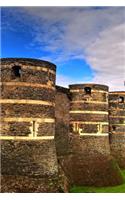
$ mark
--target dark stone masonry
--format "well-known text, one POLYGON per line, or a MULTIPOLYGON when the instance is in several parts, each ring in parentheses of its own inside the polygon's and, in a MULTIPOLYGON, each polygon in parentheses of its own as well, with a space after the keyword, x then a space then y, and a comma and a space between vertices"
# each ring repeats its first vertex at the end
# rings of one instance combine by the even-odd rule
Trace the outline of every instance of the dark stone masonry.
POLYGON ((57 154, 59 156, 64 155, 69 153, 69 120, 70 98, 70 94, 68 89, 62 87, 56 86, 56 91, 55 104, 56 102, 55 111, 56 128, 55 131, 55 138, 57 154))
POLYGON ((70 91, 70 109, 69 114, 70 112, 69 120, 70 125, 69 146, 69 152, 70 150, 69 156, 63 156, 60 162, 62 164, 66 174, 69 178, 72 184, 77 185, 90 185, 101 186, 116 185, 122 183, 121 177, 118 166, 114 161, 112 157, 110 151, 109 137, 108 106, 108 88, 107 86, 91 84, 81 84, 77 85, 69 85, 70 91))
POLYGON ((59 191, 59 183, 58 178, 59 174, 56 151, 54 136, 55 136, 55 86, 56 66, 48 62, 31 59, 2 59, 1 62, 1 127, 1 172, 2 176, 1 183, 2 187, 1 188, 2 192, 9 192, 30 191, 33 187, 32 192, 55 192, 59 191), (36 185, 39 184, 39 187, 36 185))
POLYGON ((110 131, 110 136, 111 134, 110 140, 111 152, 114 157, 118 163, 121 168, 125 169, 125 91, 120 91, 116 92, 110 92, 109 95, 109 113, 110 131))
POLYGON ((49 62, 35 59, 21 58, 3 58, 1 61, 1 97, 0 101, 1 105, 1 133, 0 137, 1 143, 1 192, 68 192, 71 185, 85 185, 102 186, 117 185, 123 182, 119 167, 125 169, 125 91, 121 92, 108 92, 108 86, 96 84, 80 84, 70 85, 69 88, 60 87, 55 85, 56 75, 56 66, 49 62))

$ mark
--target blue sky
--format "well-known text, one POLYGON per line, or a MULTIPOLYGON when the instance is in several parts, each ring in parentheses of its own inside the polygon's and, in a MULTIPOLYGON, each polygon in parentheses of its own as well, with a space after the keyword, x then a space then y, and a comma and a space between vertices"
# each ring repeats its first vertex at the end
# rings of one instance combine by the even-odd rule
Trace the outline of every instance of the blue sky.
POLYGON ((7 7, 2 9, 1 15, 2 23, 2 30, 1 34, 2 40, 2 57, 21 57, 36 58, 51 61, 57 65, 57 85, 68 86, 68 84, 92 82, 109 85, 111 90, 124 90, 125 68, 125 7, 52 7, 7 7))

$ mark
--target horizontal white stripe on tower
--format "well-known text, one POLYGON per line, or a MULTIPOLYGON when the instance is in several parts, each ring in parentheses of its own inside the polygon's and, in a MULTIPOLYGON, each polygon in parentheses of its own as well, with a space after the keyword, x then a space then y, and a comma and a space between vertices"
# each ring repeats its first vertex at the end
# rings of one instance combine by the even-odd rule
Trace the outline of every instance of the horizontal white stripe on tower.
POLYGON ((91 124, 89 125, 93 124, 97 124, 98 126, 98 124, 105 125, 109 125, 109 123, 107 122, 92 122, 94 121, 90 122, 91 121, 88 122, 84 121, 86 122, 82 121, 71 121, 70 124, 75 124, 73 123, 82 124, 91 124))
POLYGON ((2 85, 9 86, 13 86, 28 87, 32 87, 41 88, 45 88, 55 90, 55 87, 45 84, 36 83, 22 82, 0 82, 1 87, 2 85))
MULTIPOLYGON (((84 92, 84 88, 82 89, 71 89, 70 92, 79 92, 77 93, 81 92, 84 92)), ((108 94, 108 92, 107 91, 99 90, 91 90, 91 92, 101 93, 105 93, 108 94)))
POLYGON ((53 118, 31 118, 17 117, 6 117, 8 118, 3 117, 2 119, 1 117, 1 121, 6 122, 30 122, 35 121, 41 123, 54 123, 55 121, 55 119, 53 118))
POLYGON ((80 136, 108 136, 110 134, 106 133, 80 133, 80 136))
POLYGON ((108 102, 104 102, 96 101, 92 101, 78 100, 74 100, 76 101, 71 101, 71 103, 81 103, 94 104, 107 104, 108 106, 108 102))
POLYGON ((72 113, 77 113, 81 114, 79 113, 84 114, 88 114, 86 113, 93 114, 103 114, 108 115, 108 112, 106 111, 89 111, 77 110, 73 110, 69 112, 72 113))
POLYGON ((120 94, 125 95, 125 92, 109 92, 109 95, 112 95, 110 94, 115 95, 113 94, 119 95, 120 94))
POLYGON ((32 137, 28 136, 30 137, 20 136, 0 136, 0 140, 53 140, 54 138, 54 136, 44 136, 32 137))
POLYGON ((115 123, 114 125, 113 123, 110 125, 114 126, 112 125, 119 126, 125 126, 125 122, 124 124, 119 124, 115 123))
POLYGON ((12 104, 31 104, 44 105, 55 106, 55 103, 47 101, 37 100, 22 99, 0 99, 0 103, 5 104, 9 103, 12 104))
POLYGON ((109 118, 117 118, 117 119, 121 118, 125 118, 125 116, 118 116, 120 115, 114 116, 110 115, 109 118))

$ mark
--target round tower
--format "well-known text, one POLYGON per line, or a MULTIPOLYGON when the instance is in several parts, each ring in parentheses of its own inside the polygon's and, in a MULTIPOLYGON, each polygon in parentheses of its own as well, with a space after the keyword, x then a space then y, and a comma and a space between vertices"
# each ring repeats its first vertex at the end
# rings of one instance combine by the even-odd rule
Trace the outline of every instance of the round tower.
POLYGON ((116 185, 122 182, 122 179, 117 164, 115 164, 110 154, 109 135, 108 110, 108 87, 104 85, 94 84, 78 84, 69 86, 71 95, 70 110, 70 148, 71 152, 70 161, 70 174, 68 174, 74 185, 92 185, 97 186, 116 185))
POLYGON ((111 150, 112 154, 115 158, 119 164, 120 167, 125 169, 125 91, 119 91, 117 92, 110 92, 109 95, 109 114, 110 130, 110 134, 111 150))
MULTIPOLYGON (((55 88, 56 66, 53 64, 48 62, 35 59, 11 58, 1 59, 1 97, 0 101, 1 105, 1 137, 0 135, 2 151, 1 160, 1 172, 3 176, 2 183, 2 188, 4 192, 5 189, 12 191, 24 191, 27 186, 27 191, 40 191, 48 189, 47 180, 45 184, 44 178, 55 178, 58 172, 54 138, 55 134, 55 88), (42 181, 37 182, 36 177, 42 178, 42 181), (11 182, 16 183, 11 189, 11 182), (13 187, 17 187, 16 184, 18 185, 18 189, 13 187), (29 181, 27 181, 27 176, 29 181)), ((51 187, 50 191, 54 189, 51 187)))
POLYGON ((109 126, 108 119, 108 87, 103 85, 89 84, 80 84, 78 85, 70 85, 71 98, 70 109, 70 120, 71 132, 80 134, 81 135, 108 135, 108 130, 109 126))

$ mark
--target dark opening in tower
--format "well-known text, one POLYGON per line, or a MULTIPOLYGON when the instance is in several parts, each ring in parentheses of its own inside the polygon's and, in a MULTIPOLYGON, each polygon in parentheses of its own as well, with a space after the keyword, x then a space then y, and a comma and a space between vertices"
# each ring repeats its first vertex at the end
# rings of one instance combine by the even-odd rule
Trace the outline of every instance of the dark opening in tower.
POLYGON ((91 88, 89 87, 85 87, 84 90, 86 95, 91 95, 91 88))
POLYGON ((118 100, 119 103, 124 103, 124 97, 120 96, 118 100))
POLYGON ((116 131, 116 126, 112 126, 112 130, 115 131, 116 131))
POLYGON ((21 67, 19 66, 13 66, 12 69, 12 76, 13 78, 20 77, 21 77, 21 67))

